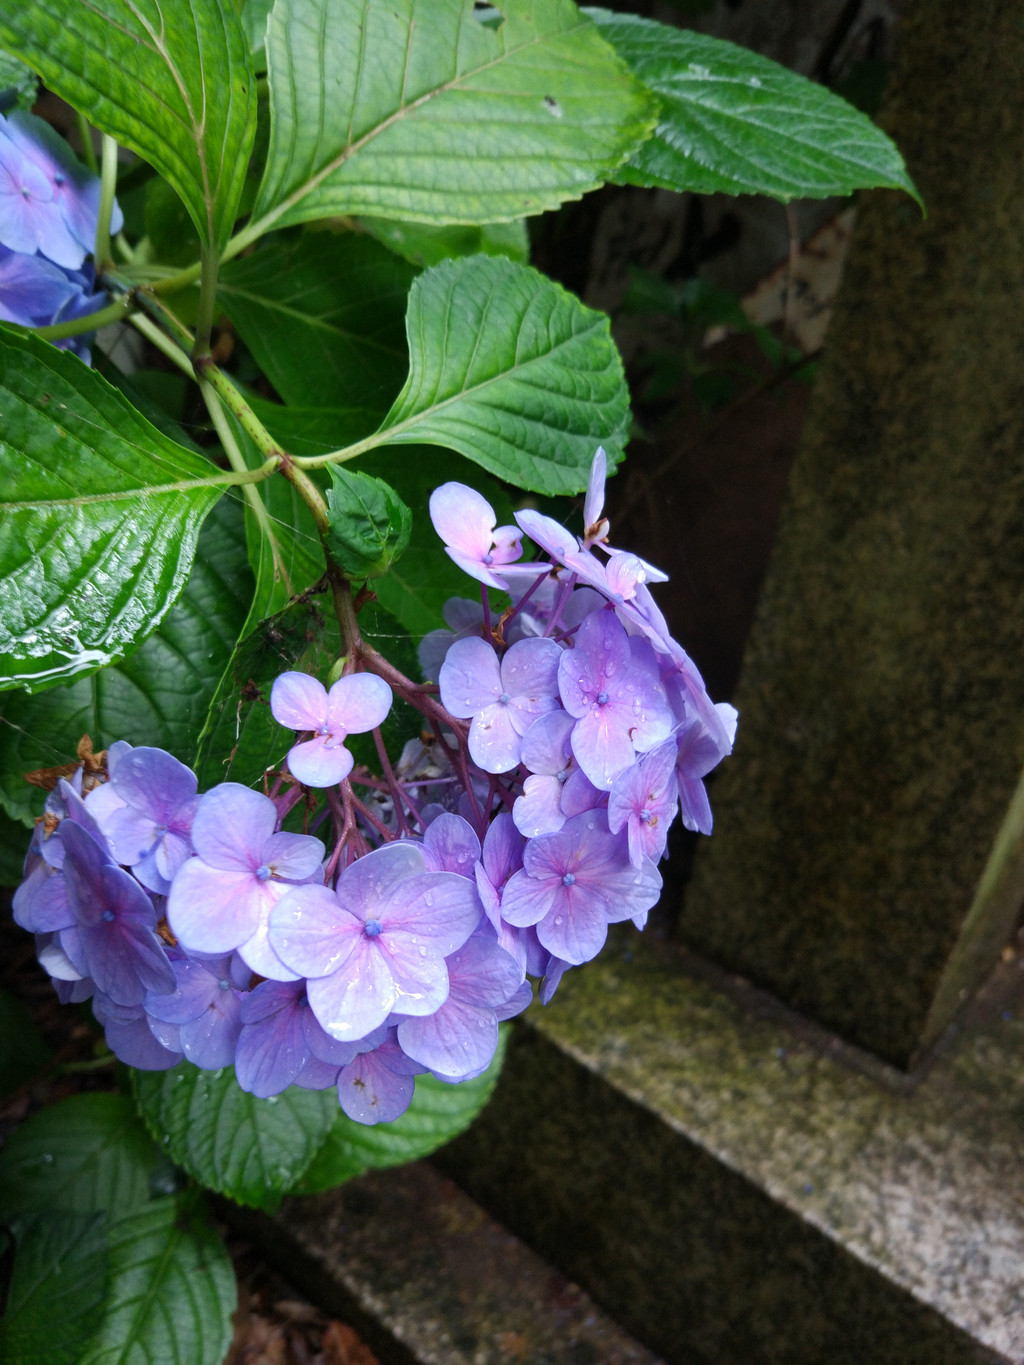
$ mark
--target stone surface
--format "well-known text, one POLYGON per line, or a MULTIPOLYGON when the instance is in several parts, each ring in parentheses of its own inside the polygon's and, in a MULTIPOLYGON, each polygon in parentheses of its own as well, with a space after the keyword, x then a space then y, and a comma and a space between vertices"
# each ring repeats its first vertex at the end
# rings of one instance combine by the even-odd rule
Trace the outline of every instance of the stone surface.
POLYGON ((617 1327, 588 1297, 497 1223, 450 1181, 425 1163, 370 1173, 326 1194, 287 1201, 275 1221, 239 1210, 231 1218, 260 1243, 266 1255, 323 1307, 352 1323, 386 1365, 660 1365, 655 1356, 617 1327))
POLYGON ((1017 153, 1024 124, 1024 29, 1017 9, 991 0, 965 7, 957 0, 915 0, 903 16, 888 123, 928 204, 926 221, 908 198, 887 192, 865 197, 736 700, 742 716, 737 749, 715 789, 716 834, 699 856, 680 920, 685 941, 898 1065, 910 1066, 988 971, 1013 928, 1024 886, 1020 811, 1007 817, 1024 763, 1024 518, 1022 374, 1024 370, 1024 254, 1019 247, 1024 191, 1017 153))
POLYGON ((683 972, 670 951, 653 942, 622 940, 630 946, 568 975, 550 1007, 532 1011, 516 1037, 495 1099, 470 1131, 439 1155, 447 1170, 669 1361, 709 1365, 945 1365, 1024 1361, 1024 1075, 1024 976, 1018 959, 1004 965, 969 1024, 915 1083, 788 1015, 755 991, 742 1004, 683 972))

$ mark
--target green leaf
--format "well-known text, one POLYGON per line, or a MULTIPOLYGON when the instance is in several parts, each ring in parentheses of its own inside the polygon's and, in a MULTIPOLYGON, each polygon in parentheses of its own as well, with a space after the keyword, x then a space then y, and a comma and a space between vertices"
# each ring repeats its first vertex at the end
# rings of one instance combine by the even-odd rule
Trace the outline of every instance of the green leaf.
POLYGON ((545 494, 572 493, 584 489, 596 446, 602 444, 616 461, 628 430, 628 392, 619 355, 610 335, 608 317, 594 311, 535 270, 498 258, 480 256, 441 264, 423 273, 411 288, 407 318, 410 355, 409 379, 376 437, 375 444, 434 444, 454 449, 510 483, 545 494))
POLYGON ((7 1094, 32 1077, 50 1058, 50 1050, 42 1040, 25 1005, 6 990, 0 990, 0 1035, 4 1040, 4 1049, 0 1056, 0 1095, 7 1094))
MULTIPOLYGON (((22 780, 24 772, 74 761, 77 740, 87 732, 98 751, 117 739, 166 749, 188 765, 195 760, 200 729, 243 627, 253 584, 244 560, 244 529, 240 506, 233 496, 220 501, 203 526, 194 568, 184 591, 156 631, 129 658, 112 667, 33 696, 11 691, 0 698, 0 803, 12 817, 29 826, 42 805, 42 793, 22 780)), ((23 856, 29 835, 24 829, 17 857, 23 856)))
POLYGON ((65 0, 29 0, 23 4, 5 6, 0 17, 0 44, 32 66, 50 89, 86 115, 96 126, 142 156, 167 179, 183 200, 202 240, 216 251, 226 243, 234 222, 255 132, 255 87, 246 38, 233 4, 218 0, 92 0, 87 4, 70 4, 65 0))
POLYGON ((293 1086, 271 1099, 260 1099, 239 1088, 232 1067, 210 1073, 184 1062, 165 1072, 133 1072, 133 1089, 143 1119, 171 1157, 205 1186, 247 1205, 273 1210, 309 1164, 338 1112, 335 1091, 310 1091, 293 1086))
POLYGON ((0 1358, 8 1365, 80 1365, 83 1342, 88 1341, 103 1320, 109 1262, 104 1215, 49 1212, 25 1217, 14 1224, 17 1247, 4 1315, 0 1323, 0 1358))
POLYGON ((618 182, 700 193, 763 194, 782 200, 843 195, 867 186, 901 187, 921 202, 896 147, 868 118, 825 88, 761 56, 725 41, 635 16, 588 9, 603 35, 641 80, 661 98, 661 118, 653 134, 614 176, 618 182))
POLYGON ((473 1080, 454 1085, 446 1084, 429 1075, 417 1076, 415 1093, 409 1109, 398 1119, 390 1123, 367 1126, 355 1122, 342 1113, 336 1119, 314 1159, 296 1186, 294 1193, 313 1193, 332 1187, 369 1169, 402 1164, 426 1156, 468 1128, 492 1094, 503 1064, 508 1032, 502 1027, 496 1056, 487 1071, 473 1080))
POLYGON ((0 576, 0 690, 21 685, 31 690, 47 687, 117 659, 157 627, 183 588, 193 559, 200 524, 224 490, 218 486, 187 484, 210 477, 211 465, 174 443, 141 417, 116 389, 73 356, 35 338, 4 332, 0 338, 0 400, 4 419, 0 458, 0 576))
POLYGON ((528 264, 530 248, 525 220, 519 219, 496 224, 439 226, 365 217, 360 220, 363 227, 393 251, 419 268, 431 266, 444 259, 479 254, 500 255, 522 264, 528 264))
POLYGON ((269 380, 286 403, 341 407, 351 404, 374 406, 383 414, 402 384, 408 362, 403 322, 406 300, 415 271, 375 241, 352 234, 310 233, 291 240, 274 240, 249 257, 225 265, 218 284, 218 298, 269 380))
POLYGON ((127 1361, 159 1365, 220 1365, 230 1344, 237 1291, 233 1268, 220 1237, 205 1219, 201 1200, 192 1191, 182 1195, 163 1198, 116 1220, 108 1232, 110 1280, 104 1317, 100 1328, 78 1358, 77 1365, 126 1365, 127 1361))
POLYGON ((253 215, 265 227, 338 214, 365 214, 424 222, 481 223, 535 214, 598 186, 654 125, 654 103, 570 0, 504 0, 500 27, 487 27, 474 16, 472 0, 395 0, 385 5, 369 0, 278 0, 271 15, 267 44, 272 119, 268 163, 253 215))
POLYGON ((0 109, 5 115, 15 108, 23 109, 29 111, 36 101, 38 93, 38 83, 34 72, 23 63, 3 52, 0 53, 0 109))
POLYGON ((408 547, 412 525, 412 512, 386 481, 333 464, 330 468, 332 487, 327 496, 331 551, 339 567, 353 581, 383 577, 408 547))
POLYGON ((92 1093, 72 1096, 37 1112, 10 1136, 0 1155, 0 1218, 47 1211, 87 1214, 109 1209, 124 1214, 147 1204, 164 1161, 143 1127, 128 1096, 92 1093))

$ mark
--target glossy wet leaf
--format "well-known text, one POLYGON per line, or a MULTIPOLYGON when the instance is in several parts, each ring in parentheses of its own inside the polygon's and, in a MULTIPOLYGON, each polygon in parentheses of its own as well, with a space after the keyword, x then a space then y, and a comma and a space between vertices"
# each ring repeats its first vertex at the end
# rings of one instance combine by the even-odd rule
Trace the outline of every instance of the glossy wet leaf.
POLYGON ((654 102, 570 0, 506 0, 498 28, 480 23, 471 0, 278 0, 271 15, 267 44, 272 125, 267 165, 254 217, 280 225, 339 214, 365 214, 426 222, 482 223, 535 214, 598 186, 653 126, 654 102))
POLYGON ((106 1231, 107 1221, 102 1213, 88 1214, 50 1211, 21 1217, 14 1222, 16 1249, 0 1332, 0 1358, 8 1365, 81 1365, 83 1344, 91 1338, 102 1322, 107 1292, 109 1265, 106 1231))
POLYGON ((36 1112, 10 1135, 0 1155, 0 1220, 45 1211, 88 1214, 111 1209, 121 1214, 145 1205, 149 1200, 164 1159, 145 1130, 129 1097, 96 1092, 71 1096, 36 1112))
POLYGON ((613 177, 623 183, 701 193, 762 194, 783 200, 844 195, 871 185, 901 188, 918 197, 900 155, 890 139, 863 114, 824 87, 764 57, 728 42, 637 16, 595 9, 587 11, 628 66, 661 99, 661 115, 654 133, 613 177))
POLYGON ((432 444, 452 448, 507 482, 545 494, 579 492, 585 485, 595 449, 601 443, 616 460, 628 433, 628 395, 621 360, 610 334, 608 317, 591 309, 540 273, 501 258, 477 257, 444 262, 420 275, 410 291, 407 321, 410 357, 410 376, 378 434, 378 444, 432 444))
POLYGON ((188 765, 194 763, 200 730, 244 623, 254 584, 245 561, 245 540, 241 507, 234 496, 227 496, 213 510, 200 533, 198 553, 186 588, 156 631, 133 654, 116 665, 31 697, 17 690, 0 696, 0 805, 24 826, 16 842, 19 863, 28 843, 30 822, 41 812, 45 793, 23 781, 22 773, 75 761, 75 747, 82 734, 89 734, 97 751, 117 739, 166 749, 188 765))
POLYGON ((142 418, 120 393, 72 355, 33 338, 4 331, 0 337, 0 403, 4 415, 0 463, 0 688, 43 689, 121 658, 158 626, 186 584, 201 524, 224 490, 200 483, 214 472, 209 463, 175 443, 142 418))
POLYGON ((94 1336, 78 1357, 77 1365, 127 1365, 221 1365, 232 1338, 232 1316, 237 1304, 237 1288, 232 1263, 218 1234, 205 1216, 203 1203, 193 1190, 159 1199, 113 1222, 108 1232, 109 1282, 103 1319, 94 1336))
POLYGON ((57 0, 27 0, 0 10, 0 44, 35 69, 49 88, 85 114, 95 126, 133 150, 163 174, 183 200, 203 241, 217 250, 228 240, 238 207, 255 130, 255 86, 247 41, 234 4, 227 0, 90 0, 89 4, 57 0))
POLYGON ((305 1170, 333 1122, 338 1106, 336 1091, 311 1091, 292 1086, 278 1096, 261 1100, 239 1088, 232 1067, 209 1073, 184 1062, 165 1072, 133 1072, 133 1089, 144 1121, 165 1151, 203 1185, 247 1205, 272 1210, 305 1170))

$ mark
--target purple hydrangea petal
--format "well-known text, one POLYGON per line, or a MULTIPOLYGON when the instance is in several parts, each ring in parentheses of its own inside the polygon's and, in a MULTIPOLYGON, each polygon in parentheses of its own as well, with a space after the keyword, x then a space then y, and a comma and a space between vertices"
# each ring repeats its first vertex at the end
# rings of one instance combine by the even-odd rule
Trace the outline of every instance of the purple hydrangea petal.
POLYGON ((328 692, 327 724, 332 731, 343 728, 349 733, 365 733, 381 725, 389 713, 393 699, 391 689, 385 681, 374 674, 364 672, 346 675, 336 681, 328 692))
POLYGON ((357 1122, 367 1125, 394 1121, 406 1111, 413 1097, 415 1086, 415 1076, 396 1072, 387 1065, 386 1052, 383 1048, 361 1055, 341 1071, 338 1080, 338 1093, 340 1106, 347 1116, 357 1122))
POLYGON ((607 467, 607 455, 603 448, 599 446, 593 458, 587 484, 584 505, 585 544, 602 539, 608 534, 608 525, 603 513, 607 467))
POLYGON ((407 1053, 435 1073, 450 1078, 461 1078, 469 1073, 484 1070, 492 1059, 498 1042, 498 1025, 495 1011, 450 998, 430 1017, 405 1020, 399 1025, 398 1034, 400 1044, 407 1053))
POLYGON ((327 715, 327 691, 320 681, 302 672, 291 671, 280 675, 275 679, 271 692, 271 711, 276 721, 285 727, 296 731, 317 730, 325 723, 327 715))
POLYGON ((192 841, 198 855, 208 866, 228 871, 253 871, 261 865, 263 847, 274 831, 277 817, 275 805, 268 798, 237 783, 223 783, 208 791, 202 798, 192 826, 192 841))
POLYGON ((270 836, 262 848, 261 862, 270 868, 274 877, 287 881, 300 881, 315 877, 320 871, 326 851, 322 842, 313 836, 281 831, 270 836))
POLYGON ((268 888, 272 888, 263 909, 256 929, 237 949, 239 957, 255 974, 272 980, 287 982, 297 979, 301 974, 292 971, 276 954, 269 940, 269 916, 273 909, 275 896, 283 896, 288 889, 279 883, 268 883, 268 888))
POLYGON ((364 931, 363 919, 340 902, 336 893, 323 886, 309 885, 290 889, 272 911, 269 920, 269 944, 276 955, 286 966, 306 977, 324 977, 344 967, 356 949, 364 931))
POLYGON ((452 813, 443 813, 428 826, 423 839, 423 848, 429 870, 451 872, 466 877, 473 877, 475 864, 479 861, 481 854, 480 840, 470 824, 461 817, 452 813))
POLYGON ((130 806, 149 815, 158 823, 171 824, 182 808, 188 809, 197 792, 197 780, 195 774, 171 755, 158 748, 136 747, 121 758, 111 782, 118 796, 130 806))
POLYGON ((510 771, 519 765, 521 754, 521 734, 514 721, 512 707, 499 702, 481 709, 472 719, 468 741, 469 753, 475 764, 485 772, 497 775, 510 771))
POLYGON ((382 1024, 391 1012, 397 997, 397 990, 391 969, 385 955, 372 939, 362 934, 357 940, 343 970, 310 980, 306 986, 310 1004, 319 1022, 328 1034, 344 1042, 361 1038, 382 1024))
POLYGON ((495 704, 502 695, 501 669, 496 651, 491 644, 476 636, 455 642, 451 647, 440 671, 439 682, 442 703, 452 715, 466 719, 495 704))
POLYGON ((339 784, 349 775, 354 765, 354 757, 338 736, 318 736, 293 746, 288 752, 287 760, 289 772, 303 785, 316 788, 325 788, 339 784))
POLYGON ((168 900, 167 917, 172 932, 188 951, 221 954, 235 950, 255 932, 267 903, 266 883, 259 881, 248 868, 240 868, 228 870, 209 866, 199 858, 193 858, 184 864, 175 877, 168 900))
POLYGON ((279 1094, 291 1084, 311 1058, 303 1028, 304 1007, 301 986, 280 987, 277 983, 266 982, 258 985, 251 996, 263 995, 259 1003, 266 1011, 258 1010, 259 1018, 248 1021, 247 1001, 243 1002, 241 1011, 242 1025, 235 1050, 235 1072, 240 1088, 261 1098, 279 1094))
POLYGON ((562 828, 566 818, 561 809, 562 784, 556 776, 532 775, 524 781, 522 794, 515 802, 512 814, 517 827, 524 836, 531 837, 556 832, 562 828))

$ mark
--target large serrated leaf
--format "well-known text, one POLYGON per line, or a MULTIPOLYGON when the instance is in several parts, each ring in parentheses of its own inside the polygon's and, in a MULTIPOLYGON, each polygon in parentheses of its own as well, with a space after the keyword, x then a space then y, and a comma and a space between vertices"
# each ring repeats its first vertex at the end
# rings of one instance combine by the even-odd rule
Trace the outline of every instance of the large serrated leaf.
POLYGON ((251 256, 228 264, 222 271, 218 287, 219 298, 271 383, 286 403, 341 407, 347 404, 377 405, 383 413, 401 386, 408 365, 404 326, 405 302, 416 271, 377 242, 354 234, 314 233, 291 240, 274 240, 251 256))
POLYGON ((80 1365, 83 1342, 88 1341, 102 1321, 107 1288, 108 1260, 105 1217, 102 1213, 84 1214, 51 1211, 19 1218, 13 1225, 17 1249, 0 1327, 0 1359, 7 1365, 80 1365))
MULTIPOLYGON (((133 744, 163 747, 188 765, 194 761, 199 733, 218 684, 242 630, 253 582, 244 561, 244 533, 241 509, 235 498, 223 498, 203 525, 194 569, 182 594, 156 631, 126 661, 34 696, 12 691, 0 698, 0 806, 26 826, 42 808, 42 792, 23 781, 22 773, 74 761, 77 740, 87 732, 98 750, 121 738, 133 744)), ((28 830, 19 835, 19 859, 28 843, 28 830)))
POLYGON ((661 100, 661 117, 653 134, 613 177, 623 183, 701 193, 762 194, 783 200, 843 195, 867 186, 895 186, 919 198, 896 147, 865 115, 823 87, 759 55, 725 41, 635 16, 588 8, 603 35, 636 74, 661 100))
POLYGON ((204 1185, 243 1204, 273 1210, 309 1164, 333 1122, 338 1108, 336 1091, 311 1091, 292 1086, 278 1096, 262 1100, 239 1088, 232 1067, 209 1073, 184 1062, 167 1072, 133 1072, 133 1087, 142 1116, 169 1155, 204 1185))
POLYGON ((0 44, 34 67, 48 87, 86 115, 99 128, 138 153, 163 174, 183 200, 203 241, 216 250, 223 246, 231 232, 245 178, 255 130, 255 85, 246 38, 233 3, 221 0, 90 0, 90 4, 57 0, 30 0, 22 4, 4 6, 0 15, 0 44))
POLYGON ((224 489, 201 482, 212 475, 211 465, 161 434, 101 377, 72 356, 34 338, 5 332, 0 335, 0 402, 4 416, 0 460, 0 690, 20 686, 36 691, 116 660, 158 626, 185 585, 201 523, 224 489))
POLYGON ((16 1216, 47 1211, 87 1214, 110 1209, 122 1214, 145 1205, 162 1164, 161 1155, 145 1131, 128 1096, 106 1094, 83 1094, 67 1098, 36 1113, 10 1136, 0 1156, 0 1219, 7 1221, 16 1216))
POLYGON ((490 1097, 499 1076, 507 1042, 507 1030, 502 1028, 495 1057, 487 1071, 473 1080, 454 1085, 446 1084, 429 1075, 417 1077, 414 1097, 408 1110, 394 1122, 370 1126, 362 1125, 340 1114, 295 1189, 295 1193, 312 1193, 332 1187, 369 1169, 402 1164, 427 1155, 454 1138, 471 1124, 490 1097))
POLYGON ((602 444, 617 461, 628 432, 628 395, 621 360, 610 334, 608 317, 591 309, 537 271, 500 258, 479 256, 440 264, 421 274, 410 291, 407 323, 410 357, 410 377, 376 437, 377 445, 434 444, 454 449, 508 482, 544 494, 574 493, 584 488, 596 446, 602 444))
POLYGON ((193 1191, 160 1199, 113 1222, 108 1234, 110 1278, 103 1323, 77 1359, 80 1365, 220 1365, 230 1344, 237 1291, 233 1268, 220 1237, 204 1218, 202 1202, 193 1191))
POLYGON ((272 127, 267 165, 253 217, 268 226, 352 212, 425 222, 482 223, 535 214, 597 186, 629 153, 654 125, 655 104, 570 0, 504 0, 499 27, 481 24, 470 0, 278 0, 270 17, 267 41, 272 127))

